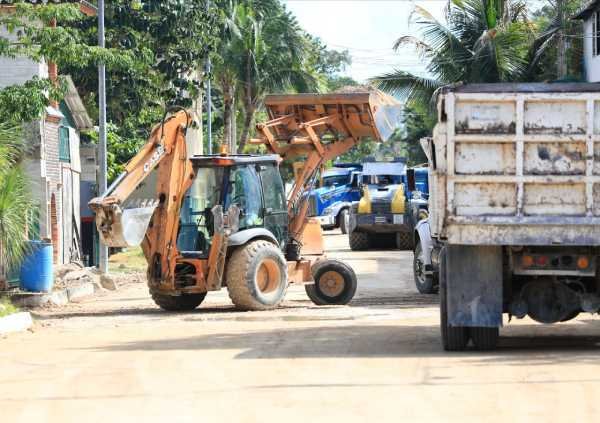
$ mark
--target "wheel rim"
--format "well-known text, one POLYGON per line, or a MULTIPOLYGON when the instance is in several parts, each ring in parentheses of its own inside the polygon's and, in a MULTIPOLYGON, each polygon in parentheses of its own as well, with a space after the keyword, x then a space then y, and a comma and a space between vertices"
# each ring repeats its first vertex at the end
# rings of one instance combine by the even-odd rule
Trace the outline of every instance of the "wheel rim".
POLYGON ((265 259, 260 264, 257 270, 256 277, 256 283, 259 291, 264 294, 272 293, 277 290, 281 282, 281 272, 277 263, 271 259, 265 259))
POLYGON ((425 279, 424 272, 424 256, 423 251, 421 248, 417 247, 417 253, 415 257, 415 263, 414 261, 415 270, 415 274, 420 284, 424 283, 425 279))
POLYGON ((319 280, 318 284, 319 286, 319 290, 325 295, 329 297, 336 297, 342 294, 344 289, 345 284, 343 276, 339 273, 334 271, 328 271, 322 274, 319 280))

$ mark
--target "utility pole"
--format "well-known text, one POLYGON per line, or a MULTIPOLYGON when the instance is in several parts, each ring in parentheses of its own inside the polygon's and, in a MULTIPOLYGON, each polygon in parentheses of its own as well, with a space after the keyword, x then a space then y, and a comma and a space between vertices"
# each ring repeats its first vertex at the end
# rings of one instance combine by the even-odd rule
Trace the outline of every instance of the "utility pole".
MULTIPOLYGON (((107 188, 107 154, 106 121, 106 98, 105 63, 99 63, 98 67, 99 89, 99 143, 98 147, 99 159, 98 189, 100 194, 104 193, 107 188)), ((104 10, 104 0, 98 0, 98 46, 104 49, 105 45, 104 10)), ((108 248, 99 242, 99 270, 105 275, 108 271, 108 248)))
MULTIPOLYGON (((212 109, 211 86, 211 62, 210 55, 208 53, 205 67, 206 83, 207 124, 207 154, 212 154, 212 109)), ((206 8, 207 14, 210 13, 210 0, 206 0, 206 8)))
POLYGON ((557 75, 558 79, 564 79, 567 75, 567 69, 566 46, 566 38, 564 32, 565 21, 564 10, 564 0, 557 0, 556 4, 559 21, 558 41, 557 62, 557 75))

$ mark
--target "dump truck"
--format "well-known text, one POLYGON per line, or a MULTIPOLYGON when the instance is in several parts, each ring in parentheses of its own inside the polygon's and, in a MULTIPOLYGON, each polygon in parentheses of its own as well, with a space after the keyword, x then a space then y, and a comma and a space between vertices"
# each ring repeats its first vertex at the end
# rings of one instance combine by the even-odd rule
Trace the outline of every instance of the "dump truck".
POLYGON ((305 284, 307 294, 315 304, 347 304, 355 294, 357 282, 355 272, 343 262, 325 258, 320 224, 308 218, 308 194, 315 186, 319 169, 366 138, 382 141, 388 139, 399 123, 401 105, 379 91, 327 95, 305 94, 267 96, 265 100, 268 120, 257 125, 257 137, 250 143, 264 146, 269 155, 230 155, 225 151, 218 155, 188 156, 186 146, 186 131, 192 123, 189 113, 184 109, 171 114, 152 130, 149 140, 126 166, 125 170, 101 196, 90 201, 89 205, 95 213, 96 224, 102 243, 112 247, 141 246, 148 265, 147 274, 149 290, 156 304, 166 310, 193 310, 203 301, 207 293, 226 287, 233 303, 242 310, 263 310, 277 307, 283 299, 289 283, 305 284), (284 159, 292 160, 305 159, 288 198, 279 171, 279 163, 284 159))
POLYGON ((363 166, 361 189, 362 193, 358 201, 353 202, 349 216, 349 244, 352 250, 363 250, 371 248, 376 245, 380 247, 389 245, 402 250, 411 250, 413 245, 413 231, 417 222, 426 216, 428 200, 427 173, 427 168, 416 168, 407 169, 405 158, 396 161, 380 162, 366 162, 363 166))
POLYGON ((419 223, 415 236, 421 247, 423 270, 426 276, 439 279, 442 342, 445 350, 463 350, 471 340, 476 348, 484 350, 496 348, 504 314, 517 318, 528 316, 537 322, 548 324, 569 321, 584 311, 595 314, 600 310, 600 101, 599 84, 569 83, 535 84, 478 84, 453 86, 442 89, 437 98, 438 121, 431 138, 421 141, 429 161, 431 194, 428 220, 419 223))

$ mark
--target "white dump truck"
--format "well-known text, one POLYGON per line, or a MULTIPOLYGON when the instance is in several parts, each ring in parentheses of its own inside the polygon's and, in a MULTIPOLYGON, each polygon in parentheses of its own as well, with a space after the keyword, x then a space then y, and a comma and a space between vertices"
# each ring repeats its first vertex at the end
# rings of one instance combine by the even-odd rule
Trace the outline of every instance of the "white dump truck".
POLYGON ((598 313, 600 308, 600 84, 557 83, 553 84, 483 84, 463 85, 442 89, 437 98, 438 121, 432 138, 421 141, 430 165, 430 199, 428 220, 420 222, 416 229, 415 280, 439 282, 442 339, 445 350, 462 350, 472 341, 476 349, 495 349, 505 313, 516 318, 529 316, 536 321, 547 324, 568 321, 583 312, 598 313))

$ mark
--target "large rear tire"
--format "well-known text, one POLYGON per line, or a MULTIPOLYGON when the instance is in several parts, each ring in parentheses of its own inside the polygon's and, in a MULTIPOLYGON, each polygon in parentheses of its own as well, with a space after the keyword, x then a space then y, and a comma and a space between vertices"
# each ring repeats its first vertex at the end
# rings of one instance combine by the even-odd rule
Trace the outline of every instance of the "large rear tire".
POLYGON ((338 223, 342 234, 347 234, 348 232, 349 217, 349 213, 347 209, 342 209, 339 214, 338 217, 338 223))
POLYGON ((190 294, 175 296, 153 292, 151 290, 151 295, 154 302, 162 309, 168 311, 191 311, 198 307, 202 302, 206 296, 206 293, 196 294, 190 294))
POLYGON ((351 250, 356 251, 367 250, 370 246, 370 242, 369 235, 366 233, 353 231, 349 233, 349 242, 351 250))
POLYGON ((257 240, 242 246, 235 250, 227 263, 226 280, 229 296, 238 309, 245 310, 266 310, 276 308, 284 298, 288 286, 287 273, 287 264, 283 255, 279 248, 269 241, 257 240))
POLYGON ((438 287, 435 285, 435 281, 432 275, 425 274, 425 265, 423 255, 423 250, 420 242, 417 239, 414 251, 413 264, 413 272, 415 284, 418 291, 422 294, 432 294, 436 293, 438 287))
POLYGON ((440 323, 443 348, 447 351, 461 351, 465 349, 469 340, 468 328, 464 327, 456 327, 448 325, 447 294, 447 279, 446 250, 444 247, 440 254, 440 268, 439 272, 440 286, 440 323))
POLYGON ((494 350, 497 346, 499 338, 499 328, 495 327, 491 328, 489 327, 470 327, 469 330, 471 339, 476 349, 481 351, 485 351, 494 350))
POLYGON ((357 288, 357 278, 355 273, 352 268, 343 262, 336 260, 327 260, 316 264, 313 268, 313 276, 316 283, 305 285, 305 290, 308 296, 315 305, 344 305, 349 303, 354 296, 357 288))
POLYGON ((397 232, 395 237, 396 243, 396 248, 400 250, 412 250, 413 248, 413 244, 412 233, 410 232, 397 232))

